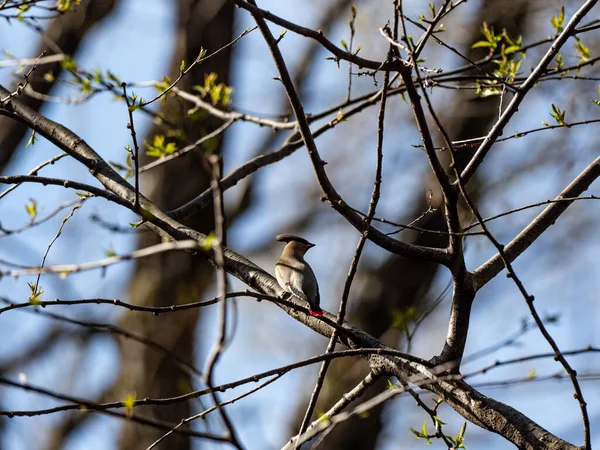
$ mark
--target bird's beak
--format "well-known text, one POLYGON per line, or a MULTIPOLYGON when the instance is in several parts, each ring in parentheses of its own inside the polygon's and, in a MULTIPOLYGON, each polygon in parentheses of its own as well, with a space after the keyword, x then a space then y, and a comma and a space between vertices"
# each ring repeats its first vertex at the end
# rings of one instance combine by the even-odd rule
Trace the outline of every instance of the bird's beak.
POLYGON ((315 244, 309 243, 308 242, 307 248, 309 249, 315 246, 315 244))

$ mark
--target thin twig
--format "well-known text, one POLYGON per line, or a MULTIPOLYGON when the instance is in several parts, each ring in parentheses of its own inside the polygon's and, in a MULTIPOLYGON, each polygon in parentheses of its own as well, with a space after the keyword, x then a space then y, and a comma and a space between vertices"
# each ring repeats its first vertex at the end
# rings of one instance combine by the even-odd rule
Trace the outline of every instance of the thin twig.
POLYGON ((139 149, 133 118, 133 109, 130 103, 130 99, 127 95, 127 91, 126 89, 127 85, 124 81, 121 85, 123 90, 123 97, 125 100, 128 113, 129 117, 129 121, 127 127, 130 131, 134 147, 133 152, 132 158, 134 162, 134 170, 135 192, 135 201, 134 208, 139 211, 140 202, 139 204, 139 173, 140 175, 139 166, 139 149))
POLYGON ((226 244, 226 228, 223 195, 219 183, 221 176, 221 158, 217 155, 210 155, 208 159, 211 170, 211 184, 213 188, 215 227, 215 238, 213 242, 213 247, 217 272, 217 287, 219 294, 219 322, 218 335, 212 349, 208 360, 206 374, 206 382, 216 407, 226 428, 232 444, 238 449, 242 449, 232 422, 225 410, 221 407, 219 397, 213 387, 214 370, 226 346, 227 323, 227 304, 226 299, 228 287, 227 274, 224 267, 224 253, 223 249, 226 244))
MULTIPOLYGON (((27 173, 26 175, 31 176, 36 176, 40 170, 48 165, 52 165, 67 155, 66 153, 61 153, 40 164, 27 173)), ((11 187, 0 193, 0 199, 5 196, 13 190, 17 188, 21 183, 18 183, 11 187)))
MULTIPOLYGON (((24 225, 19 228, 13 229, 5 229, 0 224, 0 238, 11 235, 20 233, 29 229, 34 228, 46 222, 54 217, 63 210, 76 204, 81 202, 81 197, 73 200, 63 203, 57 207, 52 211, 43 217, 39 219, 35 219, 24 225)), ((93 197, 91 194, 87 198, 93 197)))
POLYGON ((86 199, 85 197, 80 199, 78 203, 64 219, 58 229, 56 234, 47 247, 42 259, 40 266, 40 270, 37 275, 35 283, 31 290, 32 291, 31 298, 38 302, 39 295, 42 291, 39 291, 39 284, 42 272, 41 271, 44 267, 47 257, 53 245, 61 235, 64 227, 69 219, 72 218, 76 211, 81 208, 86 199))
MULTIPOLYGON (((356 6, 352 4, 351 9, 351 18, 349 22, 350 34, 349 46, 348 50, 352 53, 354 39, 356 30, 355 23, 357 12, 356 6)), ((346 101, 350 102, 351 98, 352 86, 352 62, 348 61, 348 77, 347 96, 346 101)))
POLYGON ((130 208, 131 206, 127 200, 109 191, 86 184, 69 180, 45 177, 41 177, 32 175, 15 175, 11 176, 0 176, 0 184, 36 183, 44 185, 54 185, 77 190, 88 192, 98 197, 100 197, 125 207, 130 208))
POLYGON ((57 265, 45 267, 34 266, 19 270, 14 270, 0 271, 0 276, 6 276, 17 277, 32 274, 52 274, 50 273, 65 275, 109 266, 117 263, 146 257, 161 253, 177 250, 201 250, 202 246, 199 242, 192 240, 183 240, 181 241, 166 242, 154 245, 122 255, 114 256, 94 261, 79 264, 57 265))
POLYGON ((233 124, 234 119, 229 119, 228 121, 213 131, 203 136, 193 143, 181 149, 170 155, 158 159, 139 168, 139 173, 142 173, 171 161, 197 148, 205 142, 221 134, 233 124))
MULTIPOLYGON (((209 306, 219 303, 220 297, 208 300, 158 307, 143 306, 129 303, 116 299, 95 298, 70 300, 61 299, 57 299, 50 301, 39 301, 34 303, 28 302, 18 303, 14 303, 3 297, 0 298, 9 305, 0 309, 0 314, 17 309, 39 306, 43 308, 57 306, 67 306, 93 304, 97 305, 102 304, 121 307, 133 311, 150 313, 157 316, 166 313, 177 312, 209 306)), ((275 297, 266 296, 263 294, 245 291, 227 293, 226 298, 235 298, 244 297, 253 298, 259 300, 275 301, 280 300, 275 297)))
POLYGON ((65 59, 65 55, 61 53, 59 54, 54 54, 49 56, 33 58, 9 59, 0 61, 0 67, 22 66, 31 65, 40 65, 49 64, 62 61, 65 59))
POLYGON ((451 4, 453 0, 445 0, 438 12, 430 23, 425 33, 422 35, 417 43, 413 53, 414 53, 415 60, 418 60, 421 52, 424 48, 429 38, 434 32, 435 28, 439 22, 446 14, 446 9, 450 4, 450 10, 454 9, 459 4, 463 2, 459 2, 456 4, 451 4))
POLYGON ((179 77, 159 94, 150 100, 140 103, 141 107, 147 106, 161 98, 174 88, 184 76, 198 64, 207 60, 213 57, 232 46, 245 36, 256 29, 256 27, 246 29, 236 38, 232 41, 218 49, 209 55, 205 56, 202 56, 204 49, 201 49, 200 53, 196 59, 186 68, 180 71, 179 77))
POLYGON ((238 396, 211 407, 202 412, 189 417, 182 420, 178 425, 151 444, 146 450, 151 450, 167 438, 179 428, 197 419, 204 419, 206 415, 215 410, 242 399, 262 389, 280 378, 283 375, 275 375, 273 378, 246 392, 238 396))
POLYGON ((296 448, 299 443, 300 445, 304 433, 309 432, 321 422, 325 422, 341 412, 353 401, 361 397, 365 391, 377 381, 380 377, 371 372, 361 381, 361 382, 350 391, 342 396, 342 397, 337 403, 318 419, 313 422, 306 430, 291 438, 282 450, 290 450, 292 444, 296 448))
MULTIPOLYGON (((0 108, 6 103, 12 99, 19 96, 24 90, 28 86, 30 79, 30 77, 37 67, 37 62, 35 62, 23 77, 23 81, 18 84, 16 90, 11 93, 5 97, 0 99, 0 108)), ((47 51, 43 51, 37 59, 38 60, 44 56, 45 56, 46 52, 47 51)))

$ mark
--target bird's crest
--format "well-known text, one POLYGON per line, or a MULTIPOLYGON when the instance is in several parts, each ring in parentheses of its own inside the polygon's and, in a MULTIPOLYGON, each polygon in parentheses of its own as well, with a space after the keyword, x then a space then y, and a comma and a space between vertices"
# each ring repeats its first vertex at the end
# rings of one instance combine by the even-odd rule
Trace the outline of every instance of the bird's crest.
POLYGON ((284 242, 288 243, 294 241, 299 242, 309 247, 312 247, 316 244, 313 244, 301 237, 289 234, 280 234, 275 237, 276 242, 277 241, 284 242))

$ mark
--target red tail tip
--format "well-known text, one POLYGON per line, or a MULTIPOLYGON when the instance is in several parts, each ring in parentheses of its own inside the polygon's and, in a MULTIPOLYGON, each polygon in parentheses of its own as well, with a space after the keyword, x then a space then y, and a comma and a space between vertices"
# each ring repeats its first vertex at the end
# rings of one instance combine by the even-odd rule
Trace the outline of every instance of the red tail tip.
POLYGON ((319 317, 324 315, 323 311, 319 310, 320 311, 316 311, 310 310, 309 312, 311 316, 319 317))

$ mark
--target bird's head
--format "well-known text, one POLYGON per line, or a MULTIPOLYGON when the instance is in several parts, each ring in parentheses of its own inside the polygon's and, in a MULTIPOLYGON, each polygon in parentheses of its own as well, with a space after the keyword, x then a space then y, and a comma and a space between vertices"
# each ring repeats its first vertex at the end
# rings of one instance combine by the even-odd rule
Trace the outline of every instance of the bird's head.
POLYGON ((285 242, 290 246, 296 249, 300 250, 301 254, 303 254, 309 249, 316 245, 311 243, 303 238, 298 236, 287 234, 281 234, 277 235, 275 239, 276 241, 285 242))

